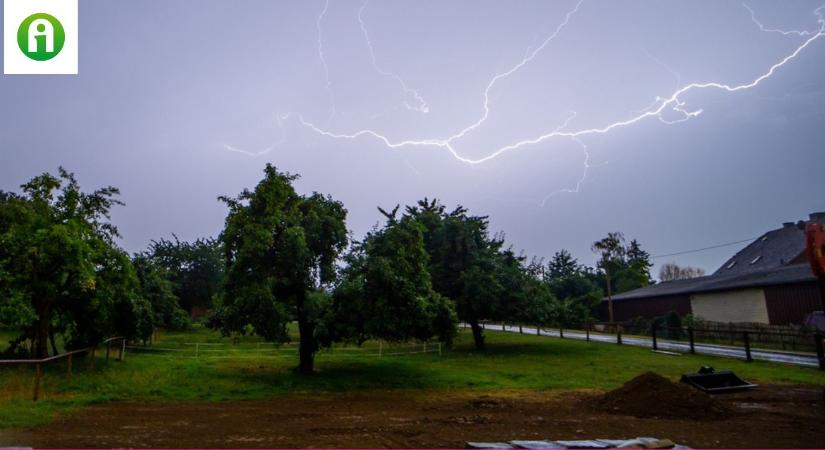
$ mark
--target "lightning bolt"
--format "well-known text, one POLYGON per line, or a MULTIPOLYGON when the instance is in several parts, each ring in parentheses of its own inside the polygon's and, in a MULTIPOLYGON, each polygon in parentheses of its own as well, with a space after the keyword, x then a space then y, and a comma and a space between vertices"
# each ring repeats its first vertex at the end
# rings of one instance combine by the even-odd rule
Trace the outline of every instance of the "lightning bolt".
MULTIPOLYGON (((749 11, 752 21, 759 27, 760 31, 771 33, 777 33, 785 36, 794 35, 802 37, 809 36, 816 32, 804 30, 791 30, 773 29, 765 27, 756 17, 755 11, 745 3, 743 3, 743 7, 749 11)), ((818 22, 822 25, 824 19, 821 11, 825 6, 825 4, 812 12, 819 18, 818 22)), ((822 26, 820 26, 820 33, 822 30, 822 26)))
POLYGON ((329 121, 336 116, 337 112, 335 101, 335 97, 330 77, 329 68, 325 58, 323 43, 322 23, 329 7, 329 0, 325 0, 324 8, 322 10, 316 21, 317 35, 317 46, 319 58, 322 65, 325 76, 325 88, 328 94, 330 105, 330 110, 329 121))
MULTIPOLYGON (((493 76, 484 92, 483 114, 480 119, 451 136, 447 138, 411 139, 394 141, 381 133, 370 129, 364 129, 349 133, 339 133, 324 129, 309 121, 299 114, 294 114, 300 123, 319 135, 335 139, 356 139, 367 136, 377 139, 390 149, 397 149, 405 147, 435 147, 447 150, 457 161, 472 165, 481 164, 492 160, 508 152, 557 138, 581 138, 593 135, 606 134, 614 130, 634 125, 646 119, 655 117, 667 125, 687 121, 702 114, 702 109, 689 110, 682 98, 687 92, 710 89, 720 90, 731 93, 751 89, 773 76, 775 72, 794 59, 805 49, 825 34, 825 23, 820 12, 825 4, 813 12, 819 17, 820 28, 806 39, 792 52, 750 81, 742 84, 730 84, 718 82, 690 83, 676 90, 666 97, 657 97, 651 108, 634 116, 598 127, 569 130, 561 127, 544 134, 500 147, 480 158, 471 158, 463 156, 454 147, 454 143, 482 125, 490 115, 489 94, 498 81, 511 75, 532 61, 568 24, 583 2, 579 0, 573 9, 567 13, 564 20, 542 44, 527 54, 525 58, 508 70, 493 76), (675 112, 679 118, 670 120, 664 118, 664 112, 675 112)), ((286 117, 294 115, 289 113, 286 117)))
POLYGON ((373 45, 363 17, 364 12, 370 0, 365 0, 359 9, 357 17, 371 58, 373 68, 381 75, 395 80, 400 86, 405 95, 411 96, 415 100, 415 105, 411 105, 406 99, 401 105, 408 110, 424 113, 429 113, 429 106, 417 90, 408 87, 404 80, 397 73, 385 70, 378 65, 373 45))

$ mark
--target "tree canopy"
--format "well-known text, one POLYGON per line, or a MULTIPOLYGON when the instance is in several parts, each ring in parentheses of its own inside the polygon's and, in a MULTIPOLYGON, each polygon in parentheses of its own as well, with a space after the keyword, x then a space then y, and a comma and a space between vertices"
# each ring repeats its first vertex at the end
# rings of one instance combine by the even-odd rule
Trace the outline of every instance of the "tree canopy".
POLYGON ((82 192, 73 174, 61 168, 57 176, 45 173, 22 185, 20 194, 3 193, 0 197, 0 293, 0 322, 19 330, 21 336, 12 343, 11 351, 21 355, 30 354, 38 358, 48 356, 48 342, 51 341, 53 352, 58 352, 53 338, 56 332, 66 333, 67 346, 76 347, 97 343, 108 333, 117 333, 133 339, 151 331, 151 308, 139 295, 138 280, 128 256, 113 242, 118 235, 117 228, 108 221, 111 208, 122 203, 117 200, 118 190, 109 186, 89 193, 82 192), (32 347, 26 350, 21 344, 28 339, 32 347))
POLYGON ((225 332, 241 332, 250 324, 255 333, 271 341, 283 342, 288 340, 287 324, 295 319, 298 323, 299 333, 300 372, 311 373, 314 367, 314 355, 319 347, 317 328, 324 315, 325 296, 316 294, 334 281, 336 273, 335 261, 347 245, 346 211, 341 203, 318 193, 307 196, 298 195, 292 185, 298 176, 280 172, 274 166, 267 164, 264 177, 252 191, 244 190, 237 198, 219 197, 230 208, 221 237, 226 261, 227 276, 220 293, 220 301, 216 324, 225 332))

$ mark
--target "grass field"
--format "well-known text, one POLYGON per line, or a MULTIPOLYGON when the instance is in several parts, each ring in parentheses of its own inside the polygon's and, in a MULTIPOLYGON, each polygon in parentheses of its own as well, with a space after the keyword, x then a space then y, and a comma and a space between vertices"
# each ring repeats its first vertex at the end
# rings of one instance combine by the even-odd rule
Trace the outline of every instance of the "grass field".
POLYGON ((33 367, 0 368, 0 428, 25 427, 49 422, 59 413, 65 413, 91 404, 121 400, 145 401, 266 399, 280 394, 300 392, 331 392, 406 389, 450 389, 488 391, 513 390, 569 390, 582 389, 609 390, 645 371, 651 370, 675 379, 682 373, 691 372, 704 365, 733 370, 746 379, 761 383, 825 384, 825 372, 815 369, 760 362, 749 362, 698 355, 666 356, 641 348, 487 331, 489 349, 475 352, 470 334, 462 330, 454 348, 440 356, 436 353, 376 357, 377 343, 368 343, 369 351, 351 352, 340 349, 320 353, 317 359, 318 373, 307 377, 292 372, 298 360, 288 353, 276 357, 255 355, 253 350, 260 340, 253 337, 242 338, 239 346, 251 349, 241 357, 215 358, 206 357, 193 358, 189 342, 222 343, 230 349, 232 341, 208 330, 198 329, 186 333, 162 333, 156 347, 189 349, 185 352, 128 352, 125 361, 110 360, 107 364, 99 351, 95 371, 88 371, 86 361, 77 360, 72 383, 65 381, 65 363, 54 364, 45 368, 40 401, 31 402, 33 367))

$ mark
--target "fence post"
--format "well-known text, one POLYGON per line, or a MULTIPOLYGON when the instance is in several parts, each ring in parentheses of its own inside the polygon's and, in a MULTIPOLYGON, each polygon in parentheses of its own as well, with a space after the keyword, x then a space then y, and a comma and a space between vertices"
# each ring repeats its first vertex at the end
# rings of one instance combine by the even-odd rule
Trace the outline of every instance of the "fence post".
POLYGON ((106 344, 106 362, 108 363, 110 355, 110 352, 111 342, 107 341, 106 344))
POLYGON ((124 337, 121 341, 121 348, 119 360, 122 361, 124 360, 125 354, 126 339, 124 337))
POLYGON ((72 362, 73 354, 70 353, 67 358, 67 382, 71 384, 72 376, 72 362))
POLYGON ((89 365, 92 371, 95 367, 95 359, 96 351, 96 347, 93 347, 91 350, 91 356, 89 361, 89 365))
POLYGON ((751 354, 750 342, 749 335, 748 331, 744 331, 743 334, 745 348, 746 354, 746 361, 750 362, 753 361, 751 354))
POLYGON ((199 356, 199 343, 195 343, 195 358, 197 359, 199 356))
POLYGON ((519 324, 519 333, 522 334, 523 334, 523 328, 522 324, 519 324))
POLYGON ((564 339, 563 329, 564 328, 559 328, 560 338, 564 339))
POLYGON ((540 329, 539 325, 536 325, 536 335, 540 335, 540 329))
POLYGON ((587 325, 586 326, 586 341, 589 342, 590 340, 590 328, 589 324, 587 325))
POLYGON ((442 346, 440 342, 438 344, 438 352, 439 356, 442 356, 442 346))
POLYGON ((690 352, 691 354, 695 354, 695 346, 694 331, 693 327, 688 327, 688 331, 690 346, 690 352))
POLYGON ((383 341, 379 340, 379 358, 382 358, 382 353, 383 341))
POLYGON ((817 333, 814 335, 815 341, 816 351, 820 369, 825 370, 825 351, 823 341, 825 338, 821 333, 817 333))
POLYGON ((619 325, 617 328, 617 345, 622 345, 622 327, 619 325))
POLYGON ((653 351, 658 350, 657 339, 657 327, 656 325, 652 325, 651 330, 652 343, 652 347, 653 351))
POLYGON ((427 354, 427 343, 426 340, 423 344, 423 353, 427 354))
POLYGON ((35 372, 34 388, 33 395, 33 401, 38 401, 40 388, 41 374, 41 364, 37 362, 35 372))

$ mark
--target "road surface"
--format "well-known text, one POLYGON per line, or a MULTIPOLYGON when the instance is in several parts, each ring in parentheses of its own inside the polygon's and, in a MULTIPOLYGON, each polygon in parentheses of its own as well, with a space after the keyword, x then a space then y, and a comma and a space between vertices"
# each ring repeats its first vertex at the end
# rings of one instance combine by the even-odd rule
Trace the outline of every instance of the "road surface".
MULTIPOLYGON (((795 353, 751 348, 751 358, 757 360, 813 367, 818 367, 819 364, 815 354, 795 353)), ((694 346, 696 353, 717 356, 745 359, 746 355, 744 348, 710 344, 696 342, 694 346)), ((657 346, 659 350, 680 352, 685 353, 690 351, 689 343, 682 342, 676 342, 658 339, 657 346)), ((622 344, 627 345, 652 348, 652 340, 646 337, 626 336, 622 335, 622 344)), ((616 344, 616 335, 590 333, 590 341, 616 344)), ((495 324, 484 324, 485 330, 520 333, 518 326, 507 326, 495 324)), ((585 333, 580 331, 564 330, 564 339, 574 339, 583 340, 587 338, 585 333)), ((542 329, 538 332, 540 336, 561 337, 558 329, 542 329)), ((534 328, 525 326, 521 328, 524 334, 536 335, 538 331, 534 328)))

